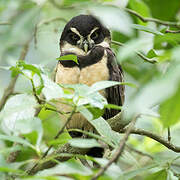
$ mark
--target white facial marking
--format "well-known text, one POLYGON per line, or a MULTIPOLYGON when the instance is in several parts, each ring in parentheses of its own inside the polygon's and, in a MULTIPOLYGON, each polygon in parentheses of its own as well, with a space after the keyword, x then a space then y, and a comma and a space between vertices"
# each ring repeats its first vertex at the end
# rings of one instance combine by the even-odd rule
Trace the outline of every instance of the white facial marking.
POLYGON ((62 55, 64 53, 70 53, 68 52, 72 53, 76 53, 74 54, 85 56, 86 54, 82 49, 77 46, 69 44, 70 43, 64 42, 63 46, 61 47, 61 51, 62 55))

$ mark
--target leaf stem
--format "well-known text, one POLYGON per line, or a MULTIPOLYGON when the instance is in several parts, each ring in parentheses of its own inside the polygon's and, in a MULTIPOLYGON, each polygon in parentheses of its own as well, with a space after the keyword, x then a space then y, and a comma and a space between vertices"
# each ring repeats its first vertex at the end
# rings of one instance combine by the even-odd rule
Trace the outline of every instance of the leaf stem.
MULTIPOLYGON (((134 52, 142 59, 146 62, 151 63, 153 64, 157 62, 156 60, 150 59, 145 56, 141 53, 137 51, 134 52)), ((123 43, 112 40, 111 42, 116 45, 121 46, 125 46, 125 44, 123 44, 123 43)))

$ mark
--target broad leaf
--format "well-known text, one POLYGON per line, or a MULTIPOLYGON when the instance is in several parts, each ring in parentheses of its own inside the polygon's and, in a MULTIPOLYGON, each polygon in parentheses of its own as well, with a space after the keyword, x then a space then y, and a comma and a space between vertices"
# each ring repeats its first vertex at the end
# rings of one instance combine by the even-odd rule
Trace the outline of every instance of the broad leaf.
POLYGON ((29 119, 33 118, 36 110, 34 109, 37 107, 37 103, 34 97, 34 96, 26 94, 19 94, 21 95, 16 95, 10 98, 9 98, 0 114, 1 127, 4 131, 5 133, 9 134, 13 133, 13 134, 17 135, 20 133, 16 126, 18 121, 24 120, 25 122, 25 119, 29 119))
POLYGON ((61 56, 58 58, 56 58, 57 60, 62 61, 72 60, 73 61, 77 64, 79 64, 78 61, 77 56, 72 54, 70 54, 68 55, 61 56))
POLYGON ((135 87, 135 85, 131 83, 122 82, 112 81, 100 81, 95 83, 90 87, 90 88, 87 93, 88 94, 90 94, 104 89, 107 88, 117 85, 126 85, 135 87))
POLYGON ((145 176, 145 180, 156 180, 154 179, 162 180, 166 180, 167 178, 167 173, 165 169, 161 170, 155 173, 151 174, 146 177, 145 176))
POLYGON ((32 149, 36 149, 34 146, 27 141, 19 137, 15 136, 9 136, 0 134, 0 138, 1 140, 5 140, 18 143, 31 147, 32 149))
POLYGON ((160 109, 159 109, 161 117, 160 119, 162 122, 164 126, 164 127, 168 127, 175 124, 179 122, 180 118, 180 85, 179 87, 175 93, 170 97, 163 102, 160 106, 160 109))
POLYGON ((97 18, 98 16, 102 22, 108 27, 113 30, 118 31, 126 35, 131 36, 133 32, 132 31, 131 27, 130 27, 132 22, 129 16, 126 12, 119 8, 113 7, 101 6, 103 5, 94 7, 91 9, 92 13, 92 14, 96 14, 97 18))
POLYGON ((69 141, 70 145, 75 147, 82 148, 88 148, 97 147, 101 147, 101 145, 94 139, 86 139, 78 138, 74 138, 70 140, 69 141))
POLYGON ((146 26, 136 24, 132 24, 132 28, 143 31, 154 34, 155 35, 164 35, 164 34, 158 31, 153 29, 146 26))
POLYGON ((84 175, 88 176, 86 175, 91 175, 92 173, 91 169, 88 168, 84 166, 79 162, 75 160, 70 160, 66 162, 63 162, 52 168, 46 169, 48 170, 43 170, 37 173, 39 174, 36 175, 43 176, 52 175, 56 174, 60 175, 61 174, 79 174, 84 175))
POLYGON ((45 75, 42 75, 42 77, 44 84, 44 88, 42 89, 42 93, 43 93, 47 101, 54 99, 60 98, 63 97, 63 93, 64 95, 62 88, 50 79, 45 75))

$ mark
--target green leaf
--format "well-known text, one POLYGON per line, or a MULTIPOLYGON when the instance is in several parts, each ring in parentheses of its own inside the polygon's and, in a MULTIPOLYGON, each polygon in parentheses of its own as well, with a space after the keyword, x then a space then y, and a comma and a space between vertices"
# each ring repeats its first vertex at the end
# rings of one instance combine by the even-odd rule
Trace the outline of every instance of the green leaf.
POLYGON ((121 110, 122 108, 122 106, 120 106, 113 104, 107 104, 106 106, 105 104, 105 108, 112 109, 121 110))
POLYGON ((69 141, 70 145, 75 147, 82 148, 90 148, 97 147, 101 147, 101 145, 94 139, 86 139, 78 138, 74 138, 70 140, 69 141))
POLYGON ((120 141, 121 137, 119 133, 113 131, 108 123, 101 117, 100 118, 88 121, 96 128, 96 129, 100 135, 107 139, 107 141, 112 142, 116 145, 120 144, 119 143, 119 139, 120 141))
POLYGON ((45 75, 42 74, 42 78, 44 83, 44 89, 43 87, 42 92, 45 97, 47 101, 54 99, 60 98, 64 97, 63 89, 58 85, 50 79, 45 75))
POLYGON ((125 35, 130 36, 134 33, 133 32, 131 26, 132 21, 131 20, 130 16, 124 11, 121 8, 113 6, 102 6, 104 5, 97 6, 97 5, 91 9, 92 14, 96 14, 96 17, 100 18, 101 22, 105 24, 108 27, 113 30, 118 31, 125 35))
MULTIPOLYGON (((107 180, 125 180, 125 179, 123 176, 122 178, 123 174, 123 173, 120 167, 121 166, 116 165, 118 164, 112 163, 108 168, 105 173, 107 176, 108 174, 108 176, 107 180)), ((102 167, 106 166, 109 160, 104 158, 95 158, 96 162, 102 167)), ((104 180, 104 176, 103 178, 100 180, 104 180)))
POLYGON ((170 97, 163 102, 160 106, 160 107, 159 111, 161 116, 160 119, 164 126, 165 127, 170 127, 170 126, 175 124, 179 122, 180 118, 180 85, 179 87, 175 93, 170 97))
POLYGON ((103 109, 105 104, 107 104, 107 101, 100 93, 96 92, 89 93, 90 88, 87 85, 83 84, 74 84, 72 85, 62 85, 66 88, 70 88, 74 90, 73 100, 74 104, 76 104, 78 106, 83 106, 88 104, 92 106, 92 107, 96 107, 102 109, 103 109))
POLYGON ((124 173, 124 177, 127 179, 132 179, 132 178, 142 174, 143 173, 148 172, 146 171, 152 170, 152 169, 157 167, 157 164, 152 164, 147 166, 139 168, 138 168, 134 170, 130 170, 130 171, 124 173))
MULTIPOLYGON (((1 127, 4 132, 8 134, 14 133, 16 135, 20 133, 20 129, 19 130, 16 126, 18 122, 19 121, 27 119, 27 120, 33 118, 36 110, 34 109, 37 107, 37 103, 34 97, 34 96, 26 94, 22 94, 18 95, 15 95, 8 99, 5 105, 3 110, 1 111, 0 115, 1 127)), ((22 132, 24 130, 22 129, 21 129, 22 132)))
MULTIPOLYGON (((35 73, 36 74, 39 76, 40 80, 40 87, 36 87, 36 93, 39 95, 40 94, 43 87, 44 87, 44 83, 42 78, 40 69, 39 69, 34 65, 28 64, 23 61, 24 60, 19 60, 17 63, 16 67, 19 68, 20 68, 21 71, 24 76, 24 74, 23 70, 28 70, 32 72, 32 77, 35 73)), ((30 79, 32 79, 31 76, 30 79)))
POLYGON ((72 54, 67 55, 61 56, 58 58, 55 59, 57 60, 64 61, 68 60, 72 60, 73 61, 77 64, 79 64, 78 60, 76 55, 72 54))
POLYGON ((126 85, 130 86, 135 87, 135 85, 131 83, 122 82, 112 81, 101 81, 94 83, 90 88, 87 93, 88 94, 90 94, 104 89, 107 88, 117 85, 126 85))
POLYGON ((50 168, 46 170, 39 171, 37 175, 40 176, 44 176, 58 174, 76 174, 85 175, 87 176, 92 174, 92 173, 91 169, 84 166, 79 162, 75 160, 71 159, 73 160, 71 160, 64 162, 61 163, 52 168, 50 168))
POLYGON ((134 55, 137 51, 141 51, 142 50, 148 45, 150 44, 148 43, 151 43, 149 39, 142 38, 140 39, 139 37, 138 39, 134 39, 127 42, 124 46, 119 48, 119 50, 117 54, 117 59, 121 64, 121 62, 126 60, 131 57, 134 56, 134 55))
POLYGON ((149 58, 153 58, 158 56, 157 55, 154 49, 151 49, 147 54, 148 59, 149 58))
MULTIPOLYGON (((87 108, 93 116, 93 119, 97 119, 98 118, 104 114, 104 109, 102 109, 94 107, 87 107, 87 108)), ((105 108, 107 105, 104 105, 105 108)))
POLYGON ((150 12, 149 8, 144 1, 140 0, 129 0, 129 4, 130 8, 134 10, 142 16, 146 17, 150 17, 150 12))
POLYGON ((5 140, 18 143, 25 145, 32 148, 32 149, 36 150, 36 148, 31 144, 27 141, 21 138, 16 136, 12 136, 4 135, 0 134, 0 138, 1 140, 5 140))
POLYGON ((154 29, 150 28, 146 26, 136 24, 132 24, 132 28, 143 31, 154 34, 155 35, 164 35, 164 34, 154 29))
MULTIPOLYGON (((17 120, 14 128, 14 132, 18 132, 19 134, 29 134, 33 132, 34 131, 36 132, 38 136, 36 140, 36 137, 35 137, 36 147, 38 148, 40 147, 41 139, 42 141, 43 131, 42 124, 40 119, 36 117, 32 117, 34 118, 19 119, 17 120)), ((24 136, 28 137, 26 135, 24 136)), ((34 137, 32 137, 33 138, 34 140, 34 137)), ((31 138, 30 136, 29 138, 31 138)))
POLYGON ((179 45, 180 41, 180 34, 176 33, 176 34, 171 33, 167 33, 162 36, 160 35, 155 36, 154 39, 154 48, 157 49, 169 49, 171 47, 177 47, 179 45))
POLYGON ((152 16, 155 18, 168 21, 172 21, 175 20, 175 17, 180 7, 179 0, 173 0, 173 4, 171 1, 167 0, 163 0, 163 4, 162 5, 162 0, 144 0, 150 9, 151 11, 152 16))
POLYGON ((146 177, 145 176, 145 180, 156 180, 154 179, 161 180, 166 180, 167 178, 167 173, 165 169, 161 170, 155 173, 151 174, 146 177))

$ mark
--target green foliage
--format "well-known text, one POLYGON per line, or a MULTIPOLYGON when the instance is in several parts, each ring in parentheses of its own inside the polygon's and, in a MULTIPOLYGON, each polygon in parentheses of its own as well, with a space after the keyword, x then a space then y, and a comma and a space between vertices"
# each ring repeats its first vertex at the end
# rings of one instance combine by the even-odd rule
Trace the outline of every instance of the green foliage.
MULTIPOLYGON (((11 79, 18 77, 15 87, 11 87, 13 91, 5 101, 5 105, 0 110, 0 179, 19 179, 36 180, 45 179, 54 180, 65 179, 90 180, 101 168, 92 165, 96 163, 101 167, 107 164, 122 141, 123 135, 118 132, 113 131, 109 123, 102 116, 106 108, 122 110, 122 120, 127 123, 138 114, 142 115, 137 120, 136 127, 161 136, 165 141, 175 148, 180 146, 179 140, 180 132, 180 57, 180 33, 166 33, 170 30, 179 31, 180 18, 179 14, 180 8, 179 0, 127 0, 123 1, 113 0, 101 0, 97 1, 89 0, 65 0, 61 1, 55 0, 0 0, 0 89, 0 105, 3 100, 3 92, 9 93, 9 89, 5 89, 11 79), (51 75, 58 60, 72 60, 78 64, 77 56, 73 55, 59 56, 59 39, 66 21, 78 14, 93 14, 105 24, 112 31, 112 40, 124 43, 121 47, 116 44, 112 46, 117 58, 117 63, 121 63, 125 78, 124 82, 106 81, 97 82, 90 87, 84 84, 57 84, 52 80, 51 75), (65 112, 60 108, 56 109, 57 98, 66 105, 83 115, 94 128, 96 132, 75 129, 65 130, 58 137, 54 138, 64 125, 64 121, 59 114, 67 120, 71 112, 65 112), (98 92, 115 85, 125 85, 125 103, 122 107, 111 104, 98 92), (79 148, 84 152, 87 148, 98 147, 105 147, 104 158, 95 158, 85 155, 61 153, 52 153, 67 143, 74 148, 79 148), (33 175, 28 175, 27 171, 37 162, 42 164, 50 159, 58 164, 48 169, 42 169, 33 175), (88 138, 71 138, 68 131, 74 131, 82 133, 88 138), (14 163, 6 161, 11 155, 18 153, 14 163), (48 157, 42 158, 49 146, 52 146, 48 157), (166 141, 168 126, 170 130, 171 142, 166 141), (57 162, 57 158, 70 157, 63 162, 57 162), (136 12, 144 18, 138 17, 126 8, 136 12), (22 47, 30 40, 29 47, 25 46, 22 53, 22 47), (85 165, 79 159, 86 160, 89 165, 85 165), (146 18, 146 22, 141 21, 146 18), (152 64, 153 60, 157 62, 152 64)), ((130 135, 123 152, 118 161, 113 163, 99 179, 108 180, 132 180, 136 179, 145 180, 171 180, 178 180, 180 176, 180 159, 178 153, 167 149, 158 138, 153 139, 139 133, 139 135, 130 135)))

